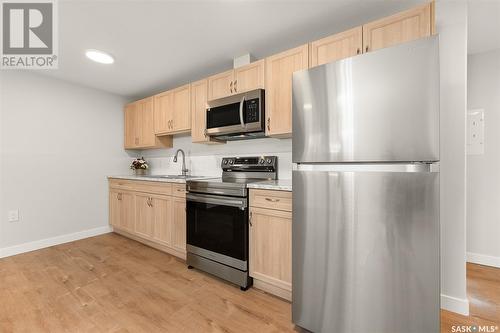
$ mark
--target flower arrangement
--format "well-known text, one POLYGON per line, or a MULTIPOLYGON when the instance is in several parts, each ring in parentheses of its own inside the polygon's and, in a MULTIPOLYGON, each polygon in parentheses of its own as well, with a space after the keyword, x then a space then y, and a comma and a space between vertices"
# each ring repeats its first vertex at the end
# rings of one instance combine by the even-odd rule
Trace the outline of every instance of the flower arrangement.
POLYGON ((130 168, 136 172, 138 174, 144 174, 149 167, 148 164, 142 156, 141 158, 137 158, 131 162, 130 168))

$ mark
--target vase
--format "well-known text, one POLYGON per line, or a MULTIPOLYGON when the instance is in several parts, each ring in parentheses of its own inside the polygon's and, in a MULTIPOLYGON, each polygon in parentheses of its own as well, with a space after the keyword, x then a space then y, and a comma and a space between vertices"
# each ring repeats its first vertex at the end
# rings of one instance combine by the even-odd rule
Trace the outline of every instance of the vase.
POLYGON ((142 176, 147 174, 147 169, 135 169, 135 175, 138 176, 142 176))

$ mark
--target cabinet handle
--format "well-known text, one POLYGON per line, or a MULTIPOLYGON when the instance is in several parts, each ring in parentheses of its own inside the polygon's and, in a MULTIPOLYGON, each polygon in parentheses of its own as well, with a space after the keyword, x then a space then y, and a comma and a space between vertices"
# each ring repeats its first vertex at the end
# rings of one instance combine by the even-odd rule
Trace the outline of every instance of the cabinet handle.
POLYGON ((149 203, 150 207, 153 207, 153 201, 152 203, 153 198, 151 196, 149 199, 149 203))
POLYGON ((117 194, 117 198, 120 202, 122 199, 122 194, 120 193, 117 194))
POLYGON ((233 93, 233 81, 231 81, 230 84, 230 92, 233 93))
POLYGON ((265 199, 266 201, 273 202, 279 202, 280 200, 281 199, 266 198, 265 199))
POLYGON ((250 212, 249 221, 249 225, 252 226, 253 226, 252 222, 252 218, 253 214, 251 210, 250 212))
POLYGON ((361 52, 360 48, 357 48, 357 54, 360 54, 361 52))
POLYGON ((269 133, 270 130, 270 117, 268 117, 267 120, 267 129, 269 133))
POLYGON ((365 49, 365 52, 368 52, 369 50, 369 46, 367 45, 365 49))
POLYGON ((237 92, 237 80, 235 80, 234 83, 234 91, 237 92))

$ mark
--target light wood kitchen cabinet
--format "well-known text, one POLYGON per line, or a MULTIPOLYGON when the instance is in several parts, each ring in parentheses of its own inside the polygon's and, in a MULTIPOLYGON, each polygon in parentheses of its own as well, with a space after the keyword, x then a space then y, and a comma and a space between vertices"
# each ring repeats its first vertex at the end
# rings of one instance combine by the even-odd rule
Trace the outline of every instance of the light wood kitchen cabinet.
POLYGON ((286 191, 264 190, 250 189, 250 198, 249 249, 249 266, 250 274, 254 279, 254 287, 261 289, 291 301, 292 265, 292 210, 291 202, 293 193, 286 191))
POLYGON ((199 81, 191 83, 191 130, 192 142, 197 143, 208 143, 206 144, 221 143, 218 141, 212 141, 205 131, 206 129, 206 112, 208 97, 208 79, 204 79, 199 81))
POLYGON ((273 137, 290 137, 292 132, 292 74, 296 71, 308 68, 309 60, 309 55, 308 44, 295 48, 266 58, 266 135, 273 137))
POLYGON ((164 137, 160 138, 155 136, 154 126, 153 97, 149 97, 126 105, 124 109, 124 129, 125 127, 124 143, 125 149, 142 149, 166 147, 172 147, 172 137, 164 137))
POLYGON ((265 73, 265 60, 260 60, 238 68, 214 75, 208 78, 208 100, 212 100, 260 88, 264 89, 265 85, 265 81, 264 77, 265 73))
POLYGON ((154 210, 149 201, 153 199, 147 194, 137 193, 135 199, 136 209, 135 207, 136 214, 135 223, 135 227, 134 232, 141 236, 148 238, 153 236, 154 220, 154 210))
POLYGON ((214 75, 208 78, 208 100, 216 99, 228 96, 233 94, 233 80, 234 74, 233 69, 225 72, 214 75))
POLYGON ((173 197, 172 202, 172 220, 173 224, 172 241, 172 246, 179 251, 184 252, 186 251, 186 199, 178 197, 173 197))
POLYGON ((234 93, 239 93, 249 91, 260 88, 264 90, 265 84, 265 63, 264 59, 263 59, 235 69, 234 72, 234 83, 233 87, 234 93))
POLYGON ((154 131, 156 135, 168 135, 189 132, 191 128, 191 106, 190 85, 188 84, 181 87, 158 94, 154 96, 154 131))
POLYGON ((273 288, 272 292, 286 299, 291 299, 292 251, 291 245, 292 231, 292 212, 251 207, 250 210, 250 221, 249 246, 250 250, 249 255, 250 276, 257 280, 256 286, 259 287, 261 282, 265 283, 268 287, 273 288))
POLYGON ((172 242, 172 197, 168 196, 157 196, 152 198, 151 204, 154 211, 154 219, 153 237, 155 241, 159 242, 168 246, 171 246, 172 242))
POLYGON ((357 55, 362 53, 363 29, 362 27, 358 27, 315 41, 310 43, 310 67, 312 67, 357 55))
POLYGON ((109 193, 109 214, 110 224, 114 227, 120 228, 127 231, 134 231, 135 211, 135 205, 134 198, 133 194, 127 192, 111 190, 109 193))
POLYGON ((364 52, 368 52, 425 37, 433 34, 435 29, 434 14, 434 1, 411 9, 367 24, 363 25, 363 48, 364 52))
POLYGON ((186 213, 185 184, 172 184, 168 183, 111 179, 109 183, 109 218, 115 232, 184 259, 186 255, 186 213))

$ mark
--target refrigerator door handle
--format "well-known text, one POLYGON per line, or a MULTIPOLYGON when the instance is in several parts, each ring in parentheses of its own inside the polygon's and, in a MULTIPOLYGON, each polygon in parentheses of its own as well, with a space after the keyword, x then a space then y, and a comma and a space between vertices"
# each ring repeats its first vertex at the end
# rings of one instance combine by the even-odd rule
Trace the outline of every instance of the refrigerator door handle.
POLYGON ((434 163, 423 163, 418 162, 414 163, 378 163, 374 164, 366 163, 348 163, 334 164, 318 163, 314 164, 298 163, 293 165, 293 170, 302 171, 321 171, 344 172, 418 172, 428 172, 435 173, 440 171, 439 164, 438 162, 434 163))

